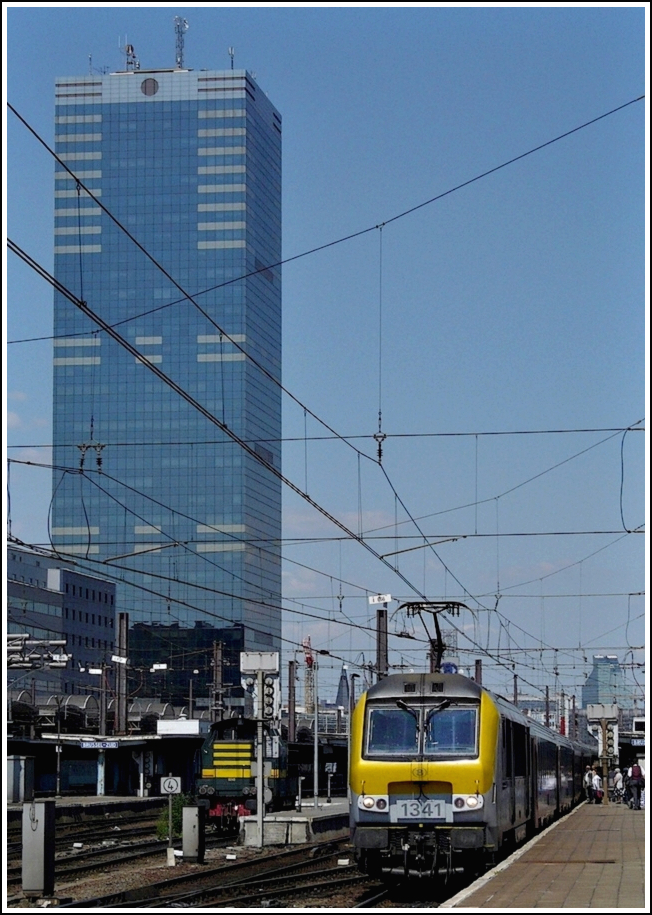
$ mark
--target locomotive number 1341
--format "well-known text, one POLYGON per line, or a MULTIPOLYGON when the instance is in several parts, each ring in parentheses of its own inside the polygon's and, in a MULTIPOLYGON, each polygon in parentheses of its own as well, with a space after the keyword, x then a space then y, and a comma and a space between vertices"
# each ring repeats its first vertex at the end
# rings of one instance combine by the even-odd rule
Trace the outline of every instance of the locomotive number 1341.
POLYGON ((390 821, 395 822, 402 820, 445 820, 452 819, 452 807, 442 799, 432 799, 423 797, 415 799, 400 799, 392 801, 390 808, 390 821))

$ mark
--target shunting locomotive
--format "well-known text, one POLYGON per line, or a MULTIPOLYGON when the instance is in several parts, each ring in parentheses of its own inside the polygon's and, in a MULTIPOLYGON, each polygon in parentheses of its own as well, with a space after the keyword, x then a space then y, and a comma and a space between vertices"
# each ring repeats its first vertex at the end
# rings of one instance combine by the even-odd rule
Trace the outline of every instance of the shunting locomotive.
MULTIPOLYGON (((208 801, 209 824, 226 828, 234 827, 238 818, 256 812, 257 793, 256 780, 256 757, 257 721, 240 717, 228 719, 214 723, 201 748, 195 788, 197 797, 208 801)), ((265 753, 266 767, 264 797, 266 810, 293 806, 296 794, 296 778, 289 777, 287 742, 271 724, 266 724, 265 741, 265 753)))
POLYGON ((394 674, 381 680, 360 697, 352 718, 349 780, 351 836, 360 869, 375 876, 394 874, 431 877, 448 876, 457 866, 479 873, 505 845, 515 845, 582 799, 582 773, 591 756, 591 748, 571 741, 528 718, 515 706, 460 674, 394 674))

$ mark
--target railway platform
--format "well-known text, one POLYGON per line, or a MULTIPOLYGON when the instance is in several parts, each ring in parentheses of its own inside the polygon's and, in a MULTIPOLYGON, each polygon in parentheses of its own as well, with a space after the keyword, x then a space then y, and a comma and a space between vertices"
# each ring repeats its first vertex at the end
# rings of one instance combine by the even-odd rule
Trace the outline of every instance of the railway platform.
MULTIPOLYGON (((349 830, 349 810, 347 798, 337 797, 329 803, 323 798, 319 798, 317 808, 312 800, 303 801, 301 811, 294 809, 268 814, 264 817, 263 828, 264 845, 291 845, 302 844, 317 840, 325 840, 338 837, 349 830)), ((242 818, 240 840, 246 846, 258 846, 258 822, 256 816, 242 818)))
MULTIPOLYGON (((76 822, 86 822, 90 819, 100 816, 121 815, 127 815, 135 813, 143 813, 149 810, 156 812, 167 805, 167 799, 159 797, 109 796, 75 796, 73 797, 37 797, 37 801, 53 800, 55 804, 55 819, 57 824, 76 822)), ((23 803, 8 803, 6 807, 6 820, 9 825, 22 822, 23 803)))
POLYGON ((650 911, 646 875, 646 810, 634 811, 620 804, 590 805, 585 803, 547 829, 534 840, 456 896, 440 906, 464 911, 484 908, 494 910, 513 909, 521 911, 536 909, 552 910, 568 908, 576 911, 586 909, 650 911))

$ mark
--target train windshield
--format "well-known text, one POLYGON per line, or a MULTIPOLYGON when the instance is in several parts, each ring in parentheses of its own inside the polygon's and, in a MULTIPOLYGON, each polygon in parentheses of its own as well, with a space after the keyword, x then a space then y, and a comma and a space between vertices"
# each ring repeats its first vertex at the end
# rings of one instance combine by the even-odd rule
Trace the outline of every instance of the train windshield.
POLYGON ((426 755, 439 756, 465 756, 474 755, 476 751, 476 724, 477 710, 473 707, 454 707, 426 712, 426 724, 423 750, 426 755))
POLYGON ((418 747, 418 740, 417 717, 405 709, 396 708, 374 708, 370 710, 368 722, 367 753, 377 755, 395 755, 416 754, 418 747))
POLYGON ((477 718, 478 710, 476 706, 451 706, 447 705, 424 707, 419 705, 409 706, 403 702, 401 707, 389 707, 369 706, 367 714, 366 741, 366 756, 412 756, 420 754, 431 757, 467 757, 477 755, 477 718))

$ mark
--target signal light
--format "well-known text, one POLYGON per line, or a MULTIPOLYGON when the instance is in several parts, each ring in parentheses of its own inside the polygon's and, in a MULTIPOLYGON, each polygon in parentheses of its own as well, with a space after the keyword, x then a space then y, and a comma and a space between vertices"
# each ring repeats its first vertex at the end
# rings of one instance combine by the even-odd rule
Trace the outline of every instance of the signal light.
POLYGON ((263 684, 263 718, 268 719, 275 719, 279 717, 280 711, 280 695, 279 682, 278 678, 270 676, 265 676, 263 684))

